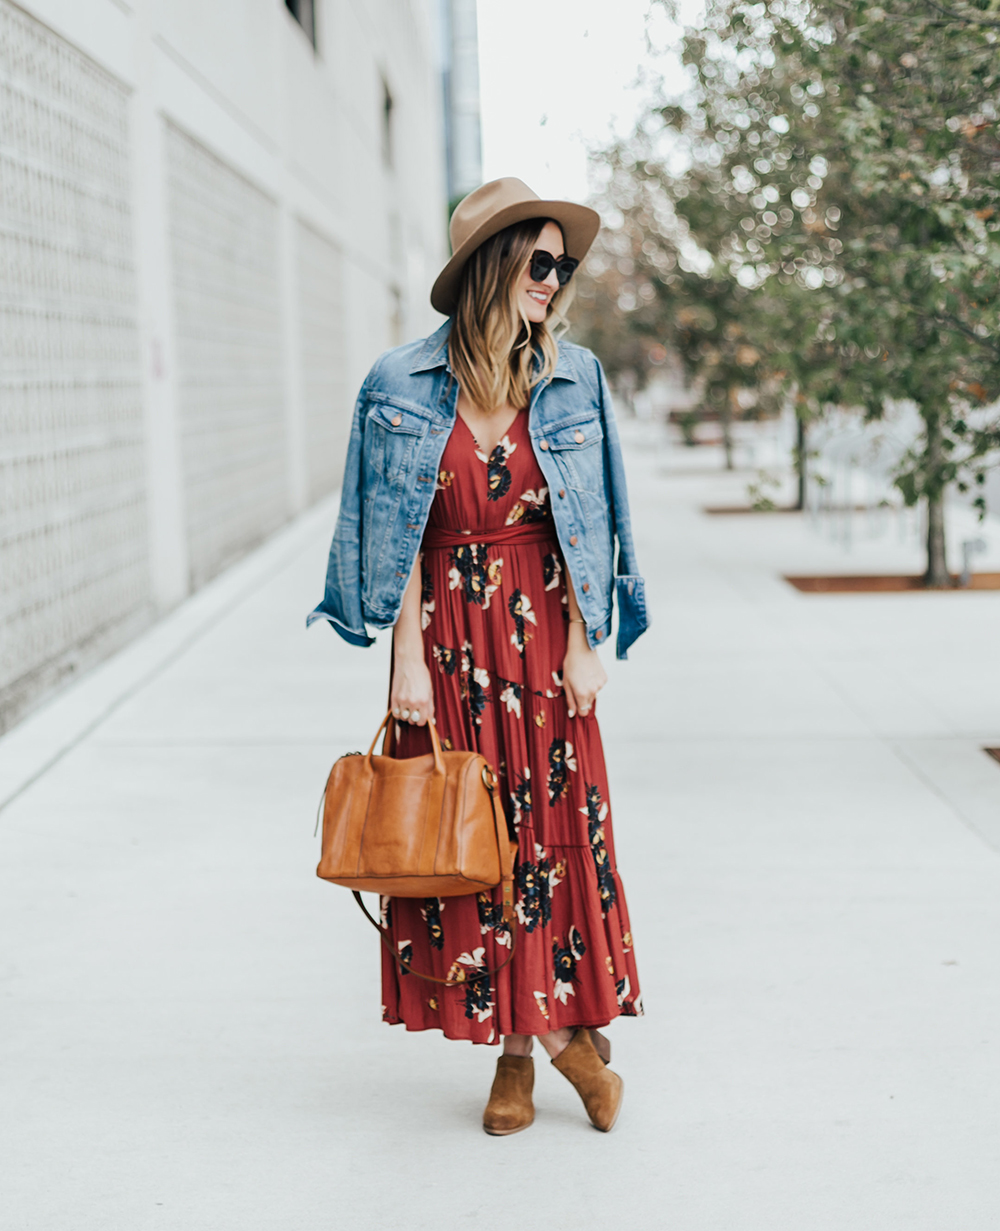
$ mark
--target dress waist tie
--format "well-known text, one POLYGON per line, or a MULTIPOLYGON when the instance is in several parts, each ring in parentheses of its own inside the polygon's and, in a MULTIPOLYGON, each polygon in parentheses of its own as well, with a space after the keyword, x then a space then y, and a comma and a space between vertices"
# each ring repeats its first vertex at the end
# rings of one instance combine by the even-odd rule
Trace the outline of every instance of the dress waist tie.
POLYGON ((550 519, 538 522, 518 523, 493 529, 471 530, 453 530, 441 527, 427 527, 423 539, 423 548, 429 550, 476 544, 491 546, 498 545, 515 545, 548 542, 556 545, 558 541, 554 524, 550 519))

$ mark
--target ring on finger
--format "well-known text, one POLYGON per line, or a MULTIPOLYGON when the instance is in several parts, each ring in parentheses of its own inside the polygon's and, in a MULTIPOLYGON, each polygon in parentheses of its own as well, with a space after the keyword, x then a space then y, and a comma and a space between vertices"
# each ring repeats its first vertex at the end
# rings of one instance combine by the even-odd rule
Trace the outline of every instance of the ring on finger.
POLYGON ((417 710, 413 710, 410 716, 410 721, 413 723, 418 723, 420 719, 420 712, 417 710))

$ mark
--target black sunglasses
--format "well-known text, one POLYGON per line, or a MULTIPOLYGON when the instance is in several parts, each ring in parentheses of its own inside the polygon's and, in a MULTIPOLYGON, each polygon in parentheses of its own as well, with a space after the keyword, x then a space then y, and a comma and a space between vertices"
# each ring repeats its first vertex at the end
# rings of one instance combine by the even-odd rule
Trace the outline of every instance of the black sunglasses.
POLYGON ((557 259, 548 252, 541 250, 537 250, 532 253, 530 261, 530 271, 531 277, 534 281, 543 282, 555 268, 559 287, 566 286, 579 264, 578 260, 565 255, 557 259))

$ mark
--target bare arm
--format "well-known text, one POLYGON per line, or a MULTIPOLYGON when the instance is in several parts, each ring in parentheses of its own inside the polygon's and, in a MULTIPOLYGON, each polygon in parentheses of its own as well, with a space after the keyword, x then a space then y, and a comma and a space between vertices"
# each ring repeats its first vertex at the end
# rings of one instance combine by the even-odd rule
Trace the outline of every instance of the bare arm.
POLYGON ((578 711, 581 717, 586 717, 592 709, 597 693, 607 684, 607 676, 597 652, 590 647, 587 640, 585 624, 582 619, 571 577, 567 568, 565 573, 570 619, 566 652, 563 664, 563 684, 566 696, 569 717, 573 719, 578 711))
POLYGON ((425 661, 420 616, 420 558, 418 554, 405 591, 399 616, 393 631, 394 665, 390 696, 390 706, 394 717, 421 726, 434 717, 433 689, 431 676, 425 661))

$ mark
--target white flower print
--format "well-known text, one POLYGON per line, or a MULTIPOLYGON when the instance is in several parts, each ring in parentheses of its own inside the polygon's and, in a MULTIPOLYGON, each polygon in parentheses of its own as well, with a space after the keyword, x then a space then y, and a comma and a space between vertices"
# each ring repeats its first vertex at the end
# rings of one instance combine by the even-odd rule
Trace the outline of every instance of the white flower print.
POLYGON ((576 977, 576 965, 586 952, 586 946, 579 931, 575 926, 570 926, 566 946, 561 946, 557 937, 553 942, 554 974, 553 995, 564 1005, 568 1004, 568 995, 575 995, 573 981, 576 977))
POLYGON ((510 526, 522 521, 527 523, 544 519, 546 512, 544 505, 548 495, 548 487, 541 487, 538 492, 531 490, 523 492, 508 514, 505 520, 505 525, 510 526))
POLYGON ((517 449, 517 444, 511 442, 508 435, 505 435, 498 443, 489 457, 477 447, 476 453, 476 457, 484 463, 488 465, 493 458, 498 458, 499 461, 505 463, 517 449), (498 457, 498 450, 502 451, 498 457))
POLYGON ((533 995, 539 1010, 543 1017, 547 1020, 549 1019, 548 997, 544 992, 534 991, 533 995))
POLYGON ((518 719, 522 717, 521 696, 521 686, 514 682, 506 681, 504 689, 500 694, 500 701, 507 707, 507 712, 515 714, 518 719))
POLYGON ((532 606, 530 598, 517 587, 512 593, 508 602, 508 609, 514 621, 515 629, 510 635, 510 641, 521 657, 524 658, 524 647, 533 638, 533 632, 527 627, 529 623, 537 627, 537 616, 532 606))
POLYGON ((481 946, 470 952, 462 952, 451 965, 448 975, 448 981, 455 982, 461 974, 460 984, 465 994, 465 1013, 468 1018, 476 1017, 481 1024, 493 1015, 494 1002, 489 998, 491 987, 489 978, 485 973, 485 947, 481 946))
POLYGON ((563 566, 557 553, 548 553, 543 560, 543 578, 545 592, 559 588, 563 566))
POLYGON ((502 585, 502 570, 504 562, 502 557, 489 561, 487 544, 468 543, 454 548, 451 553, 452 563, 448 574, 450 590, 461 589, 466 600, 488 610, 492 594, 502 585))
POLYGON ((558 671, 552 671, 552 677, 556 686, 555 690, 549 689, 544 690, 544 697, 551 699, 558 697, 561 693, 563 688, 563 683, 562 670, 558 671))

